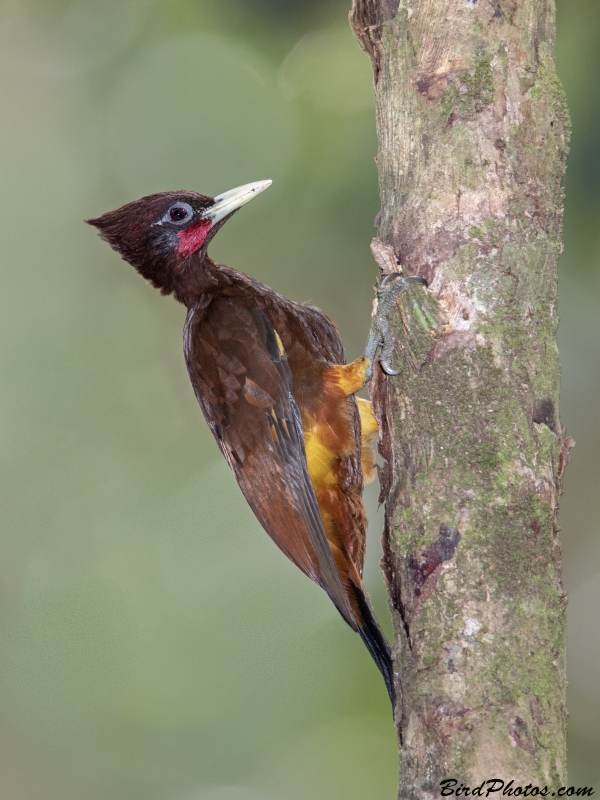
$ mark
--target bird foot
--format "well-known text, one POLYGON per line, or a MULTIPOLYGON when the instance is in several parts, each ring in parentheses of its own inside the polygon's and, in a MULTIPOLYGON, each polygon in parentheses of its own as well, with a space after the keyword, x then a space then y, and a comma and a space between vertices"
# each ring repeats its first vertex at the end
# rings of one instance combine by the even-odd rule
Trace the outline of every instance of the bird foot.
MULTIPOLYGON (((365 354, 370 363, 367 372, 367 382, 372 378, 374 363, 379 350, 379 362, 383 372, 389 376, 398 376, 403 369, 394 369, 391 364, 394 348, 394 338, 392 329, 391 318, 392 313, 400 296, 409 290, 415 284, 427 287, 427 282, 422 277, 414 275, 405 277, 398 273, 392 273, 384 276, 376 290, 376 298, 368 342, 365 354)), ((436 321, 429 310, 423 308, 416 298, 412 305, 412 310, 418 324, 429 330, 437 328, 436 321)))

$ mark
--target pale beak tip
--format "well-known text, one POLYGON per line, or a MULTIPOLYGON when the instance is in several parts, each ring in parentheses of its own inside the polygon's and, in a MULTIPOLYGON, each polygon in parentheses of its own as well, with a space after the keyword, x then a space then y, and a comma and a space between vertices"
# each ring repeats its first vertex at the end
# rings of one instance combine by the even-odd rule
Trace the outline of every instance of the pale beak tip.
POLYGON ((272 184, 272 180, 264 180, 235 188, 215 197, 213 206, 205 212, 205 217, 212 219, 214 224, 247 203, 257 195, 266 189, 272 184))

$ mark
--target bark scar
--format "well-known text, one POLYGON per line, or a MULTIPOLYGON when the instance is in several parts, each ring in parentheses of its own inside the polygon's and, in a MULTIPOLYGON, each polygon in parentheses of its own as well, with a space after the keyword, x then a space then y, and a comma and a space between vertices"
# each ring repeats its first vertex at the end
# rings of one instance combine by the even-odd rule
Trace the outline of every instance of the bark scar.
POLYGON ((525 721, 519 716, 514 716, 509 722, 509 738, 512 746, 523 750, 534 757, 535 754, 535 747, 529 735, 528 727, 525 721))
POLYGON ((381 63, 381 54, 379 45, 381 40, 383 23, 393 19, 398 12, 399 0, 354 0, 353 6, 349 16, 352 27, 361 46, 369 55, 373 61, 374 78, 376 85, 378 81, 381 63))
POLYGON ((400 260, 395 251, 391 246, 385 244, 376 237, 373 238, 370 246, 371 252, 381 271, 384 275, 403 272, 400 264, 400 260))
POLYGON ((476 345, 476 336, 474 331, 452 331, 441 336, 430 351, 425 361, 425 365, 429 366, 443 358, 454 349, 462 349, 467 352, 472 351, 476 345))
MULTIPOLYGON (((418 555, 409 557, 409 567, 412 574, 415 596, 420 598, 427 580, 443 562, 452 559, 457 546, 461 538, 458 529, 452 529, 441 525, 438 539, 418 555)), ((428 595, 432 592, 437 582, 437 574, 434 582, 429 588, 428 595)))
POLYGON ((564 471, 570 460, 570 451, 576 444, 575 440, 571 437, 567 437, 564 441, 561 452, 559 458, 558 474, 561 478, 564 471))

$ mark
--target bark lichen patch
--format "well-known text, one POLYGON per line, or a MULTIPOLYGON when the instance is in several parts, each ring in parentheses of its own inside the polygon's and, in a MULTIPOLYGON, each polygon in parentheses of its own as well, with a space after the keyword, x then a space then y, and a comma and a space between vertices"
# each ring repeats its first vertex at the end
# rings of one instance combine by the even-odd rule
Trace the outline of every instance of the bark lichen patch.
POLYGON ((494 100, 494 82, 490 56, 482 55, 476 58, 471 68, 459 75, 457 80, 448 86, 440 99, 440 112, 446 123, 456 120, 466 120, 481 111, 494 100))

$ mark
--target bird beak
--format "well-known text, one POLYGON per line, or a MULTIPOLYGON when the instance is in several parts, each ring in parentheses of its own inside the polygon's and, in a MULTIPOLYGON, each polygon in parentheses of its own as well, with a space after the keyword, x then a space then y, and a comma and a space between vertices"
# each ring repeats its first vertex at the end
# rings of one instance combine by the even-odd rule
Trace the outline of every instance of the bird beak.
POLYGON ((228 191, 214 198, 214 204, 203 214, 203 218, 211 220, 213 225, 244 205, 270 186, 273 181, 267 180, 258 182, 247 184, 228 191))

